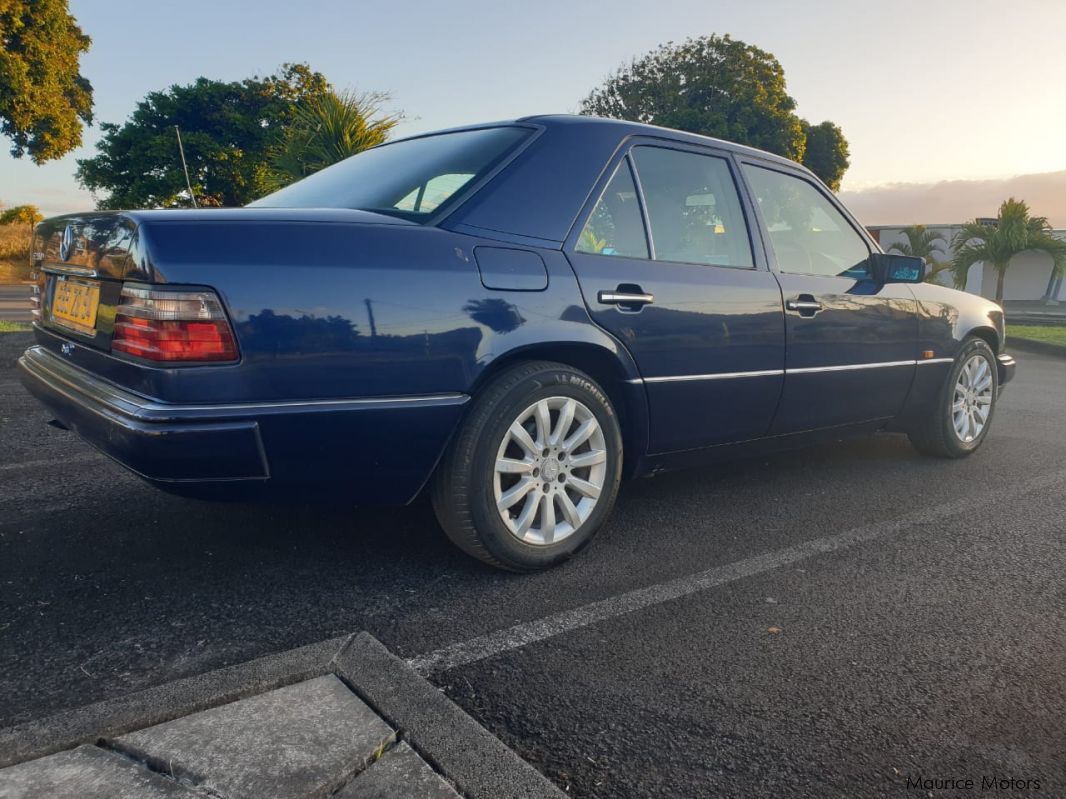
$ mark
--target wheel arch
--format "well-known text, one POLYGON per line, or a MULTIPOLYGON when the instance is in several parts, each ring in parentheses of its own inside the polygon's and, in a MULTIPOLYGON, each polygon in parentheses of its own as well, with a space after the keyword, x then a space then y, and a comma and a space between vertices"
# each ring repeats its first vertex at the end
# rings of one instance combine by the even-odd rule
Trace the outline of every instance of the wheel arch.
POLYGON ((998 332, 992 327, 983 325, 979 325, 970 329, 962 336, 962 340, 968 337, 975 337, 984 340, 989 346, 994 354, 1000 353, 1000 344, 998 332))
POLYGON ((489 361, 478 375, 470 389, 470 394, 474 396, 498 375, 516 365, 531 361, 550 361, 566 365, 584 372, 602 387, 618 416, 623 438, 623 476, 632 477, 647 451, 648 431, 648 413, 643 385, 638 381, 632 382, 637 369, 625 350, 613 350, 603 345, 584 341, 531 343, 506 351, 489 361))

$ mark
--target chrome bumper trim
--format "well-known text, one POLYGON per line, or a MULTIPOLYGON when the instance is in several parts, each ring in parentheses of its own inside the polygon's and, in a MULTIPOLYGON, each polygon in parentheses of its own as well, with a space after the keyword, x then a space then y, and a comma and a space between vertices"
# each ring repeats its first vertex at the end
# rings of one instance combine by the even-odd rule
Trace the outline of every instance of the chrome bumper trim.
POLYGON ((460 393, 282 401, 255 403, 228 403, 192 404, 164 403, 130 392, 66 362, 39 345, 27 350, 18 362, 23 368, 59 389, 73 399, 81 396, 88 403, 105 407, 130 419, 148 422, 186 421, 196 419, 224 420, 282 413, 355 410, 368 408, 415 407, 464 404, 470 397, 460 393))

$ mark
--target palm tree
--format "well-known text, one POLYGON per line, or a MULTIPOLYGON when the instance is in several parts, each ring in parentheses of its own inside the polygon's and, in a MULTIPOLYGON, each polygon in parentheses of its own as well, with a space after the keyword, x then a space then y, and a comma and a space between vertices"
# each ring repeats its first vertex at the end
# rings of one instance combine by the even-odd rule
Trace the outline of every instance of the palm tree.
POLYGON ((280 139, 269 153, 268 164, 262 182, 267 190, 274 191, 348 157, 385 142, 393 128, 403 117, 400 113, 381 114, 381 106, 389 97, 383 93, 330 92, 314 96, 296 108, 294 120, 283 132, 280 139))
POLYGON ((996 301, 1001 303, 1003 298, 1005 274, 1014 256, 1025 251, 1044 252, 1051 256, 1053 275, 1061 274, 1066 267, 1066 242, 1055 238, 1046 217, 1031 217, 1026 202, 1010 198, 1001 205, 996 220, 990 224, 983 224, 975 220, 964 225, 954 238, 955 259, 952 265, 956 287, 963 288, 969 268, 977 262, 989 262, 997 273, 996 301))
POLYGON ((904 255, 923 258, 931 266, 925 280, 928 282, 939 282, 936 277, 939 273, 951 268, 951 262, 933 257, 938 253, 946 256, 947 241, 942 233, 928 230, 925 225, 913 225, 902 229, 902 233, 906 237, 907 241, 894 244, 889 248, 889 252, 894 251, 904 255))

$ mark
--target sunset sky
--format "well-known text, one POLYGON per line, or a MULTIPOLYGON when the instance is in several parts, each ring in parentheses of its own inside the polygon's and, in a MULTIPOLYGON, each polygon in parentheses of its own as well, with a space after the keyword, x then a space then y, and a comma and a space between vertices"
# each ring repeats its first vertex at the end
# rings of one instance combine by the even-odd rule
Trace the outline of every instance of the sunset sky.
MULTIPOLYGON (((1032 191, 1033 211, 1066 228, 1066 60, 1061 39, 1066 32, 1066 1, 1018 0, 1009 4, 979 0, 806 0, 750 0, 746 3, 680 0, 635 3, 624 0, 545 0, 520 5, 476 0, 380 3, 273 0, 164 3, 124 0, 71 0, 71 11, 94 43, 82 66, 94 86, 97 121, 122 122, 145 93, 205 76, 229 81, 272 72, 285 61, 307 61, 340 88, 390 91, 393 107, 408 114, 398 134, 530 114, 576 111, 580 100, 618 66, 666 41, 724 32, 774 53, 782 64, 800 115, 816 123, 828 118, 841 126, 851 145, 852 165, 843 182, 844 197, 866 224, 958 221, 962 216, 991 215, 1004 193, 1032 191)), ((49 214, 92 208, 92 198, 73 180, 74 158, 92 155, 99 129, 89 128, 79 152, 43 167, 0 154, 0 203, 35 203, 49 214)))

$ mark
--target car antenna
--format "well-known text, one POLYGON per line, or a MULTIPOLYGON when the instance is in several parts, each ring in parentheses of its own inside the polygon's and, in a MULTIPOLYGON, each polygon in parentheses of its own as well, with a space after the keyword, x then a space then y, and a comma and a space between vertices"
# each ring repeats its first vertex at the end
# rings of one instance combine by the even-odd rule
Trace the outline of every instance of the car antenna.
POLYGON ((180 129, 178 125, 174 125, 177 137, 178 146, 187 186, 189 192, 193 207, 198 209, 198 206, 192 189, 187 166, 181 138, 180 133, 180 129))

